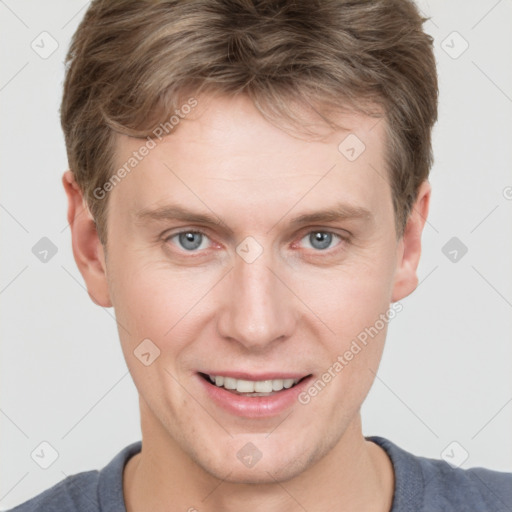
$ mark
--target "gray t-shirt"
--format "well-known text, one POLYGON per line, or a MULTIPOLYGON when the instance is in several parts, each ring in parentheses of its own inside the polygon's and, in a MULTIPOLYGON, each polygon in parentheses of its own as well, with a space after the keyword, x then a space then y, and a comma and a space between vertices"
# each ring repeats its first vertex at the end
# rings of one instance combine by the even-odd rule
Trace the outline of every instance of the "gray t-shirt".
MULTIPOLYGON (((512 512, 512 473, 497 472, 481 468, 463 469, 455 469, 444 461, 415 456, 403 450, 390 441, 381 437, 366 437, 379 445, 388 453, 393 465, 395 474, 395 485, 393 502, 391 512, 439 512, 443 511, 480 512, 512 512)), ((13 512, 126 512, 122 486, 124 466, 130 457, 140 451, 142 445, 140 441, 126 447, 114 457, 110 463, 101 470, 88 471, 69 476, 49 489, 11 510, 13 512)))

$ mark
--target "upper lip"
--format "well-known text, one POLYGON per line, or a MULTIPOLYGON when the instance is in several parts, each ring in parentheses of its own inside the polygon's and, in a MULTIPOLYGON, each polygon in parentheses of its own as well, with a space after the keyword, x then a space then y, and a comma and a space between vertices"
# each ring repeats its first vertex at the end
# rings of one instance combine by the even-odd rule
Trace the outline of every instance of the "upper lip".
POLYGON ((252 373, 237 371, 222 370, 218 371, 208 371, 199 372, 206 375, 230 377, 239 380, 261 381, 265 380, 292 379, 301 379, 311 374, 292 372, 276 372, 252 373))

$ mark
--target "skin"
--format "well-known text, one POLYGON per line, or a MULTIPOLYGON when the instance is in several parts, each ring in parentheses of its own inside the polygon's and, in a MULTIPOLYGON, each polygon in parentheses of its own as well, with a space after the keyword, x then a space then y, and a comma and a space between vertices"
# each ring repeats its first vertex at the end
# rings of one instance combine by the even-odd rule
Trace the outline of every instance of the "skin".
MULTIPOLYGON (((123 477, 126 505, 129 512, 180 510, 219 511, 293 511, 297 510, 390 511, 394 484, 392 464, 383 450, 362 436, 360 408, 375 378, 387 333, 384 327, 307 406, 297 403, 283 413, 267 418, 246 419, 222 410, 207 397, 198 380, 198 370, 285 371, 320 377, 350 346, 352 340, 390 307, 416 289, 422 230, 429 210, 430 184, 422 183, 403 236, 397 237, 391 194, 384 163, 384 122, 353 113, 340 119, 348 131, 325 132, 320 140, 294 136, 266 121, 246 97, 228 98, 219 96, 198 98, 199 105, 169 136, 164 138, 109 195, 107 252, 102 246, 79 189, 69 171, 62 178, 68 197, 74 256, 94 303, 115 309, 124 356, 139 393, 143 445, 142 452, 128 461, 123 477), (218 217, 218 225, 209 226, 173 219, 157 221, 137 218, 137 212, 173 203, 218 217), (291 220, 298 215, 323 210, 340 202, 368 209, 367 216, 291 226, 291 220), (367 149, 352 163, 337 148, 348 133, 357 134, 367 149), (132 352, 147 337, 160 348, 160 356, 147 367, 132 352), (251 235, 264 251, 254 262, 248 263, 235 252, 238 244, 251 235), (176 233, 193 229, 205 232, 201 247, 192 253, 181 246, 176 233), (237 459, 237 452, 250 441, 263 455, 256 465, 248 469, 237 459), (318 231, 334 233, 331 245, 324 250, 312 245, 309 233, 318 231)), ((142 141, 119 135, 117 142, 117 164, 121 166, 142 141)))

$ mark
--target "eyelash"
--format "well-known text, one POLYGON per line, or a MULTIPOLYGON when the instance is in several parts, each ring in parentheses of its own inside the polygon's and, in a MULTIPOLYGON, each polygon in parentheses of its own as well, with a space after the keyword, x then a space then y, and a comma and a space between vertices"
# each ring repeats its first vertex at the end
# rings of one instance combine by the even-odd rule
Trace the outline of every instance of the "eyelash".
MULTIPOLYGON (((330 248, 323 250, 317 250, 313 249, 314 252, 319 253, 325 253, 331 255, 333 251, 337 252, 336 249, 343 250, 337 246, 348 244, 350 240, 349 235, 342 235, 329 230, 319 229, 310 229, 310 230, 300 235, 299 242, 303 240, 307 236, 316 233, 330 234, 339 239, 339 243, 330 248)), ((189 233, 202 235, 212 242, 208 234, 203 231, 196 229, 187 229, 169 235, 169 234, 164 235, 163 241, 167 243, 179 235, 189 233)), ((206 249, 198 251, 193 250, 187 252, 184 248, 179 252, 188 253, 192 255, 196 254, 197 255, 203 253, 206 249)), ((295 245, 294 241, 293 245, 295 245)))

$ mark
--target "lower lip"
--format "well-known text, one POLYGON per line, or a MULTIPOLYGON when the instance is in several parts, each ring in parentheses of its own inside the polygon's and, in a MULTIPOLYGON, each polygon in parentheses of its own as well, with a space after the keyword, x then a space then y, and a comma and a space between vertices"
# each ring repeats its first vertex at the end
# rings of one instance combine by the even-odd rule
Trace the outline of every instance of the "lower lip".
POLYGON ((198 374, 198 378, 205 391, 211 400, 220 407, 232 414, 247 418, 264 418, 274 416, 283 412, 297 402, 297 397, 307 386, 312 376, 307 377, 291 388, 285 389, 268 396, 261 396, 253 397, 235 394, 225 389, 214 385, 198 374))

